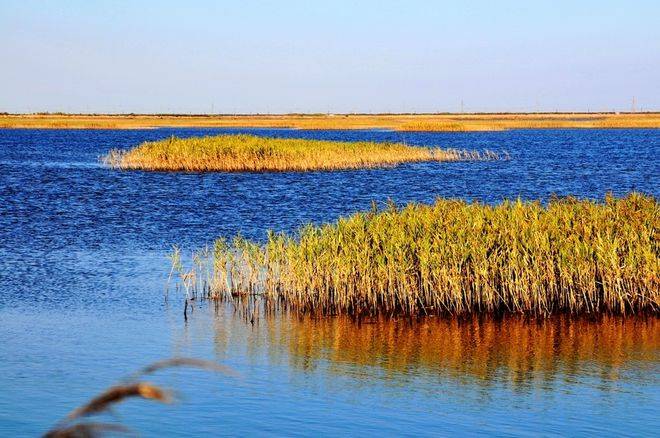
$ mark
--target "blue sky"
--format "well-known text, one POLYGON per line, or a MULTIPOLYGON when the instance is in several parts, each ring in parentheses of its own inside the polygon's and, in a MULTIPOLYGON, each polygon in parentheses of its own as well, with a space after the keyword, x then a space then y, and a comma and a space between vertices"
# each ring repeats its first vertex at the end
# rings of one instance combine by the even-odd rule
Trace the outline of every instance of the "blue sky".
POLYGON ((630 110, 633 95, 643 110, 660 110, 660 0, 506 1, 283 1, 27 1, 1 0, 0 13, 0 111, 21 112, 44 111, 92 112, 418 112, 459 111, 463 100, 465 111, 604 110, 630 110))

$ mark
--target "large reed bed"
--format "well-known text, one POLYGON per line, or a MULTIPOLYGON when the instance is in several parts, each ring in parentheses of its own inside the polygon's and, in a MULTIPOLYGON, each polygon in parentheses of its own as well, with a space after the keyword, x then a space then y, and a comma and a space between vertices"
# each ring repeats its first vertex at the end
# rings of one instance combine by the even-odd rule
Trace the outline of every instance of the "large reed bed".
POLYGON ((498 155, 489 151, 483 153, 459 150, 409 146, 401 143, 343 142, 300 139, 285 139, 261 137, 249 135, 221 135, 219 136, 197 137, 184 139, 173 137, 164 140, 144 143, 129 151, 113 150, 103 159, 110 166, 123 169, 136 169, 158 171, 225 171, 230 172, 253 171, 301 171, 367 168, 393 166, 404 163, 415 162, 496 159, 498 155))
POLYGON ((402 208, 391 205, 385 209, 359 213, 330 224, 302 227, 295 235, 269 232, 264 244, 236 237, 233 241, 217 240, 211 257, 213 264, 208 274, 208 295, 213 298, 247 294, 257 294, 303 312, 327 314, 420 316, 434 314, 507 313, 546 315, 553 313, 592 314, 657 313, 660 308, 659 251, 660 209, 654 197, 633 193, 623 198, 607 196, 603 203, 572 198, 553 199, 545 206, 538 202, 507 201, 495 206, 439 198, 434 205, 411 204, 402 208))
POLYGON ((660 128, 660 113, 519 113, 477 114, 449 113, 444 114, 331 114, 197 115, 151 114, 0 114, 0 128, 103 129, 130 129, 160 127, 271 127, 313 129, 363 129, 372 128, 421 131, 476 131, 491 130, 537 128, 660 128))
POLYGON ((417 118, 401 124, 395 128, 400 131, 434 131, 449 132, 490 131, 499 131, 515 129, 605 129, 628 128, 656 128, 660 126, 660 116, 653 114, 627 114, 623 115, 607 114, 503 114, 501 115, 473 115, 465 116, 417 118))

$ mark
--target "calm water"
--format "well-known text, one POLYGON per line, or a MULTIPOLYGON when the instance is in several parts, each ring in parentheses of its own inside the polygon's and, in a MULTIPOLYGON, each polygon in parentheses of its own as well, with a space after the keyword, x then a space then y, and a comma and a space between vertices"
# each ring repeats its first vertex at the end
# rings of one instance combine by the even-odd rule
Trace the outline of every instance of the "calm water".
POLYGON ((98 165, 97 157, 113 147, 126 147, 171 135, 188 136, 238 130, 165 129, 124 131, 0 130, 0 436, 37 435, 90 396, 151 361, 178 355, 216 360, 235 368, 239 378, 185 369, 163 371, 151 380, 177 389, 181 402, 167 407, 131 400, 115 411, 119 419, 147 436, 221 434, 347 435, 490 433, 500 435, 572 434, 655 435, 660 428, 660 325, 657 317, 643 320, 607 319, 598 323, 557 319, 534 325, 519 321, 429 321, 415 325, 382 321, 358 326, 341 319, 317 321, 283 315, 248 325, 230 308, 197 307, 187 324, 183 322, 181 297, 171 293, 167 303, 162 293, 169 266, 165 256, 172 243, 191 249, 211 242, 215 236, 241 234, 263 239, 266 229, 291 230, 306 222, 325 222, 385 200, 431 202, 436 196, 459 197, 494 202, 506 197, 546 199, 553 194, 601 198, 608 190, 620 195, 636 190, 660 196, 660 130, 563 130, 480 133, 417 133, 266 130, 243 130, 261 135, 351 140, 402 141, 414 144, 475 149, 508 150, 512 160, 495 162, 415 164, 392 169, 325 173, 243 174, 174 174, 111 171, 98 165))

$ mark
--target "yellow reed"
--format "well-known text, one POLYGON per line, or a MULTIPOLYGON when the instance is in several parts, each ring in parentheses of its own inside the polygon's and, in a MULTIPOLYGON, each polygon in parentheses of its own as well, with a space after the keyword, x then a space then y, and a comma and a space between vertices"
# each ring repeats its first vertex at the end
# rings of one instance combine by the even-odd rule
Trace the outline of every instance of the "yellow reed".
POLYGON ((196 137, 183 139, 174 137, 160 141, 146 142, 128 151, 112 150, 103 160, 112 167, 123 169, 136 169, 156 171, 216 171, 239 172, 247 171, 260 172, 331 170, 366 168, 391 166, 413 162, 473 160, 486 159, 497 159, 498 155, 487 150, 483 153, 450 149, 411 146, 400 143, 346 142, 284 138, 272 138, 247 135, 221 135, 205 137, 196 137))
POLYGON ((581 314, 658 312, 660 308, 660 270, 659 251, 660 209, 655 197, 633 193, 623 198, 608 196, 601 202, 571 198, 553 199, 546 206, 539 202, 507 201, 494 205, 439 198, 434 205, 411 204, 401 208, 391 205, 384 209, 355 214, 331 224, 305 226, 292 235, 270 232, 264 244, 239 238, 230 243, 221 238, 215 246, 210 297, 256 293, 294 308, 313 313, 363 315, 409 315, 487 313, 511 313, 543 315, 559 312, 581 314))

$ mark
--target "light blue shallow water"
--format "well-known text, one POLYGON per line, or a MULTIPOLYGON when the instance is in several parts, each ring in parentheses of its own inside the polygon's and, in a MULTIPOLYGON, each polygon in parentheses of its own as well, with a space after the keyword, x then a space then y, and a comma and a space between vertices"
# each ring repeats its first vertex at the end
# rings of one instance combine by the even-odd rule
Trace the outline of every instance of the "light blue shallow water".
POLYGON ((402 133, 367 131, 242 130, 260 135, 353 140, 397 141, 456 148, 508 150, 511 161, 416 164, 390 169, 337 172, 265 174, 192 174, 119 172, 100 167, 97 157, 113 147, 130 147, 144 140, 238 130, 164 129, 130 131, 0 130, 0 436, 28 436, 42 433, 72 408, 139 367, 165 357, 184 355, 220 361, 238 371, 240 378, 186 369, 162 371, 152 381, 178 389, 182 401, 169 407, 132 400, 118 407, 118 419, 146 436, 219 434, 348 435, 489 433, 499 435, 575 434, 654 435, 659 430, 660 386, 660 330, 656 317, 611 331, 612 324, 563 326, 553 345, 509 350, 501 340, 512 334, 497 325, 484 327, 494 338, 474 337, 463 327, 446 335, 456 339, 451 350, 437 335, 435 350, 415 329, 395 325, 395 336, 384 339, 356 326, 354 339, 331 322, 302 323, 285 315, 251 326, 224 306, 217 311, 201 305, 186 324, 182 319, 181 297, 173 293, 165 303, 163 289, 169 266, 165 256, 172 243, 195 249, 219 236, 240 233, 259 240, 268 228, 290 230, 305 222, 325 222, 385 200, 431 202, 437 196, 470 198, 494 203, 506 197, 546 199, 553 194, 601 198, 610 190, 619 196, 634 190, 660 195, 660 130, 562 130, 479 133, 402 133), (592 346, 574 332, 588 329, 598 339, 592 346), (455 353, 462 342, 472 346, 455 353))

